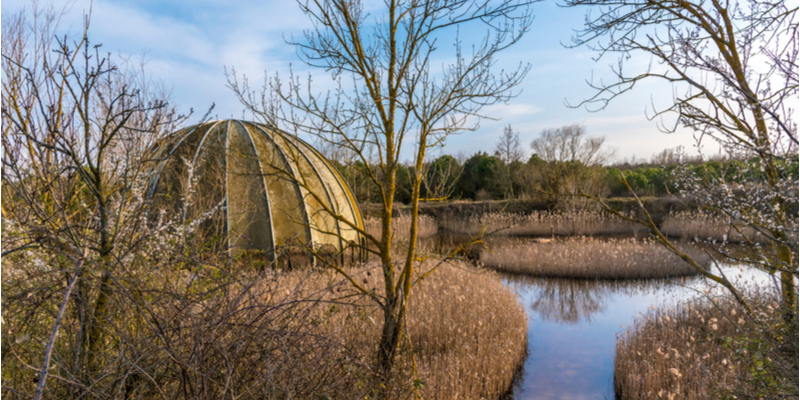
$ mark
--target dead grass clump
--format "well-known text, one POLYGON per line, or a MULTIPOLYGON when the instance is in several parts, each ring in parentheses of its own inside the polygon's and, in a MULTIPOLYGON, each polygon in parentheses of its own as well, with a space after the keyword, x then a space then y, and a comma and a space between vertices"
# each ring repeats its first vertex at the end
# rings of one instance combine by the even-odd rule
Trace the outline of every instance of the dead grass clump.
MULTIPOLYGON (((409 305, 407 332, 411 341, 403 344, 401 363, 406 371, 412 370, 411 353, 415 356, 417 372, 415 376, 409 376, 408 381, 416 380, 421 386, 419 396, 426 399, 498 399, 510 389, 515 374, 524 362, 527 348, 527 316, 517 297, 505 287, 497 275, 490 271, 480 270, 466 264, 444 265, 418 285, 413 293, 409 305)), ((382 313, 364 299, 360 304, 360 311, 331 323, 347 348, 359 347, 370 351, 376 348, 383 321, 382 313), (355 315, 371 324, 349 327, 345 321, 355 315)), ((373 267, 357 275, 360 283, 377 290, 383 284, 373 267)), ((334 285, 336 293, 347 297, 351 292, 348 283, 340 281, 334 285)), ((429 264, 419 269, 421 273, 429 268, 429 264)), ((363 358, 375 357, 370 353, 363 358)))
POLYGON ((646 227, 604 213, 586 210, 562 211, 535 211, 529 214, 492 213, 480 214, 458 219, 452 218, 440 223, 445 230, 476 235, 484 226, 488 226, 486 232, 497 231, 497 235, 520 236, 558 236, 634 234, 646 232, 646 227))
POLYGON ((480 270, 464 265, 443 267, 421 283, 410 304, 410 320, 408 328, 426 383, 421 394, 424 399, 498 399, 509 390, 514 379, 515 374, 524 362, 527 346, 527 316, 517 297, 506 288, 495 273, 480 270))
MULTIPOLYGON (((625 279, 654 278, 691 275, 699 273, 679 257, 654 240, 648 239, 639 240, 631 238, 602 240, 594 238, 577 237, 543 242, 512 240, 490 243, 489 250, 481 251, 480 260, 486 266, 500 271, 545 277, 568 278, 625 279)), ((678 244, 679 248, 704 266, 710 265, 711 258, 699 248, 690 244, 678 244)))
POLYGON ((767 295, 766 301, 762 290, 761 301, 750 300, 763 319, 756 321, 749 317, 741 306, 730 298, 715 299, 713 303, 705 299, 695 299, 674 309, 651 309, 620 334, 617 339, 614 377, 617 399, 669 399, 754 398, 797 398, 798 392, 797 346, 796 323, 793 338, 786 338, 775 296, 767 295))

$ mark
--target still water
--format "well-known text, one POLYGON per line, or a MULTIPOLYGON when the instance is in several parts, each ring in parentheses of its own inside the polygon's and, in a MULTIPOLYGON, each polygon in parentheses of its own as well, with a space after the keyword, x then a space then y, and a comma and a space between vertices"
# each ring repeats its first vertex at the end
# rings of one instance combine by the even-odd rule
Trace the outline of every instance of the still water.
MULTIPOLYGON (((703 288, 717 294, 723 292, 703 278, 665 279, 642 281, 607 281, 534 278, 516 275, 505 275, 506 284, 518 293, 529 317, 528 341, 528 358, 525 362, 523 376, 514 394, 514 399, 614 399, 613 366, 616 335, 624 330, 624 326, 632 323, 636 315, 646 312, 649 307, 674 305, 698 295, 703 288)), ((769 275, 759 271, 727 266, 722 269, 729 280, 772 287, 773 282, 769 275)))

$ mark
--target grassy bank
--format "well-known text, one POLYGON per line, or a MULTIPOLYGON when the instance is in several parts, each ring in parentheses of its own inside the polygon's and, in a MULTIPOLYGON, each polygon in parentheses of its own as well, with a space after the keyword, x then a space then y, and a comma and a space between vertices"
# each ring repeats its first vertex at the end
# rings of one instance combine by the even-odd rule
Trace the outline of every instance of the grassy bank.
POLYGON ((751 297, 752 304, 760 317, 757 321, 748 315, 739 304, 728 298, 713 300, 697 299, 673 309, 652 309, 633 323, 617 339, 614 377, 617 398, 624 400, 637 399, 759 399, 798 398, 798 367, 797 326, 788 329, 795 334, 787 339, 774 297, 762 293, 757 297, 751 297))
MULTIPOLYGON (((580 237, 574 237, 544 242, 517 239, 490 242, 489 250, 482 250, 479 260, 487 267, 500 271, 542 277, 569 278, 622 279, 657 278, 698 274, 697 271, 656 241, 648 239, 603 239, 580 237)), ((678 246, 702 265, 709 265, 711 258, 699 248, 692 245, 685 244, 678 246)))

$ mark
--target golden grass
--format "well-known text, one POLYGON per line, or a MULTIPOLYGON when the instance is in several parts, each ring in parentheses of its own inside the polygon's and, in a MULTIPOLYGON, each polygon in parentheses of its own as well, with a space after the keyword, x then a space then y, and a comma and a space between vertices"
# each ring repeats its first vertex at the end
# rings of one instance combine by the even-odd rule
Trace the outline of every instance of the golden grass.
MULTIPOLYGON (((652 239, 602 239, 582 237, 576 237, 542 242, 522 240, 493 241, 489 243, 489 251, 483 249, 479 260, 486 266, 500 271, 544 277, 571 278, 622 279, 652 278, 693 275, 698 272, 663 246, 652 239)), ((677 246, 691 256, 702 265, 709 265, 711 258, 698 247, 687 244, 681 244, 677 246)))
POLYGON ((510 389, 515 374, 525 360, 527 345, 527 316, 516 295, 509 291, 494 273, 460 265, 456 267, 448 267, 432 274, 430 279, 422 283, 410 304, 410 316, 409 331, 415 347, 419 352, 422 371, 428 382, 422 394, 423 399, 484 399, 498 398, 510 389))
POLYGON ((750 300, 762 317, 758 323, 746 315, 741 306, 729 298, 715 299, 716 305, 704 299, 697 299, 672 309, 657 308, 649 310, 618 336, 616 347, 615 372, 615 390, 619 399, 675 399, 750 398, 797 398, 797 329, 795 324, 793 338, 776 341, 781 335, 780 318, 775 301, 761 291, 761 301, 750 300))
POLYGON ((440 222, 441 227, 447 231, 465 233, 475 235, 486 225, 486 233, 496 231, 498 235, 521 236, 564 236, 634 234, 648 231, 643 226, 600 212, 585 210, 559 212, 553 211, 535 211, 531 214, 489 213, 456 219, 449 219, 440 222))
MULTIPOLYGON (((407 329, 416 359, 419 379, 424 382, 420 395, 426 399, 484 399, 498 398, 509 390, 516 372, 525 360, 527 345, 527 317, 517 297, 504 286, 496 274, 462 264, 443 266, 416 287, 409 304, 409 318, 407 329)), ((374 324, 351 329, 343 319, 337 334, 345 339, 346 347, 376 348, 383 319, 379 309, 366 307, 364 315, 374 324), (363 347, 363 340, 371 342, 363 347)), ((368 277, 366 272, 359 274, 359 280, 369 287, 376 288, 382 284, 374 267, 368 277)), ((334 286, 348 292, 348 284, 342 282, 334 286)), ((406 345, 404 353, 406 357, 410 354, 406 345)))

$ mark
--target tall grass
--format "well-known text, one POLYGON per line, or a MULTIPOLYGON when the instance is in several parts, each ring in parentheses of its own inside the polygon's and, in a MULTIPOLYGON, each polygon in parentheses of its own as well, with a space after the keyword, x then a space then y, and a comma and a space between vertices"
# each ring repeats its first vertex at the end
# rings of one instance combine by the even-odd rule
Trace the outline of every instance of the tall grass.
POLYGON ((487 399, 498 398, 510 389, 516 373, 522 365, 526 356, 527 342, 527 316, 517 297, 505 287, 496 274, 463 265, 449 266, 431 275, 430 279, 424 281, 411 302, 409 332, 419 357, 423 373, 428 377, 421 397, 428 399, 487 399))
POLYGON ((519 236, 554 236, 600 235, 636 234, 648 231, 643 226, 600 212, 585 210, 559 212, 555 211, 535 211, 529 214, 493 213, 480 214, 462 218, 449 217, 439 222, 441 227, 447 231, 465 233, 475 235, 486 225, 486 232, 495 232, 500 235, 519 236))
MULTIPOLYGON (((517 240, 495 241, 489 243, 489 250, 481 251, 480 260, 485 266, 501 271, 543 277, 572 278, 621 279, 655 278, 698 274, 696 270, 690 266, 679 257, 654 240, 629 238, 621 239, 604 239, 581 237, 575 237, 543 242, 517 240)), ((679 248, 704 266, 710 265, 711 258, 698 247, 688 244, 679 244, 679 248)))
MULTIPOLYGON (((45 398, 107 397, 136 399, 169 398, 362 398, 375 395, 374 366, 383 315, 374 303, 354 293, 341 277, 329 271, 311 270, 282 271, 269 269, 258 272, 248 266, 207 260, 190 271, 170 265, 143 264, 141 269, 129 269, 126 276, 114 276, 116 282, 107 307, 111 311, 103 326, 109 340, 101 346, 102 353, 97 354, 99 370, 86 372, 79 362, 81 318, 68 308, 55 346, 45 398)), ((495 274, 464 265, 445 266, 420 283, 410 299, 408 329, 411 341, 402 344, 400 366, 391 382, 394 398, 409 398, 416 382, 422 398, 439 399, 472 398, 498 398, 508 389, 525 356, 527 323, 523 307, 495 274), (416 356, 416 375, 410 358, 416 356)), ((18 265, 3 259, 3 396, 34 392, 48 332, 53 326, 53 308, 46 299, 59 297, 65 286, 60 272, 33 265, 18 265)), ((382 287, 375 266, 354 273, 359 282, 377 291, 382 287)))
MULTIPOLYGON (((409 356, 414 354, 417 369, 416 375, 406 376, 405 389, 410 390, 409 383, 416 379, 420 386, 419 395, 426 399, 488 399, 499 398, 508 391, 518 370, 524 361, 527 347, 527 316, 517 297, 506 288, 495 273, 463 264, 442 266, 434 273, 420 283, 411 296, 407 329, 410 341, 403 344, 402 361, 407 372, 414 369, 409 356)), ((360 365, 371 365, 380 335, 383 319, 381 311, 364 297, 352 304, 340 301, 355 295, 348 283, 333 275, 322 274, 310 275, 298 272, 289 275, 292 284, 304 287, 303 296, 312 296, 321 292, 320 303, 326 303, 309 314, 305 319, 317 320, 324 327, 323 332, 341 343, 343 349, 354 350, 360 365)), ((366 287, 379 291, 383 284, 377 266, 371 266, 354 275, 366 287)), ((420 266, 420 273, 426 272, 433 263, 420 266)))
POLYGON ((740 305, 729 298, 715 299, 713 303, 705 299, 696 299, 672 309, 658 308, 649 310, 618 336, 616 347, 615 372, 615 386, 617 397, 623 400, 636 399, 697 399, 728 398, 733 399, 798 398, 797 328, 795 323, 793 337, 786 338, 775 296, 762 291, 757 297, 750 300, 761 317, 757 322, 748 316, 740 305))

